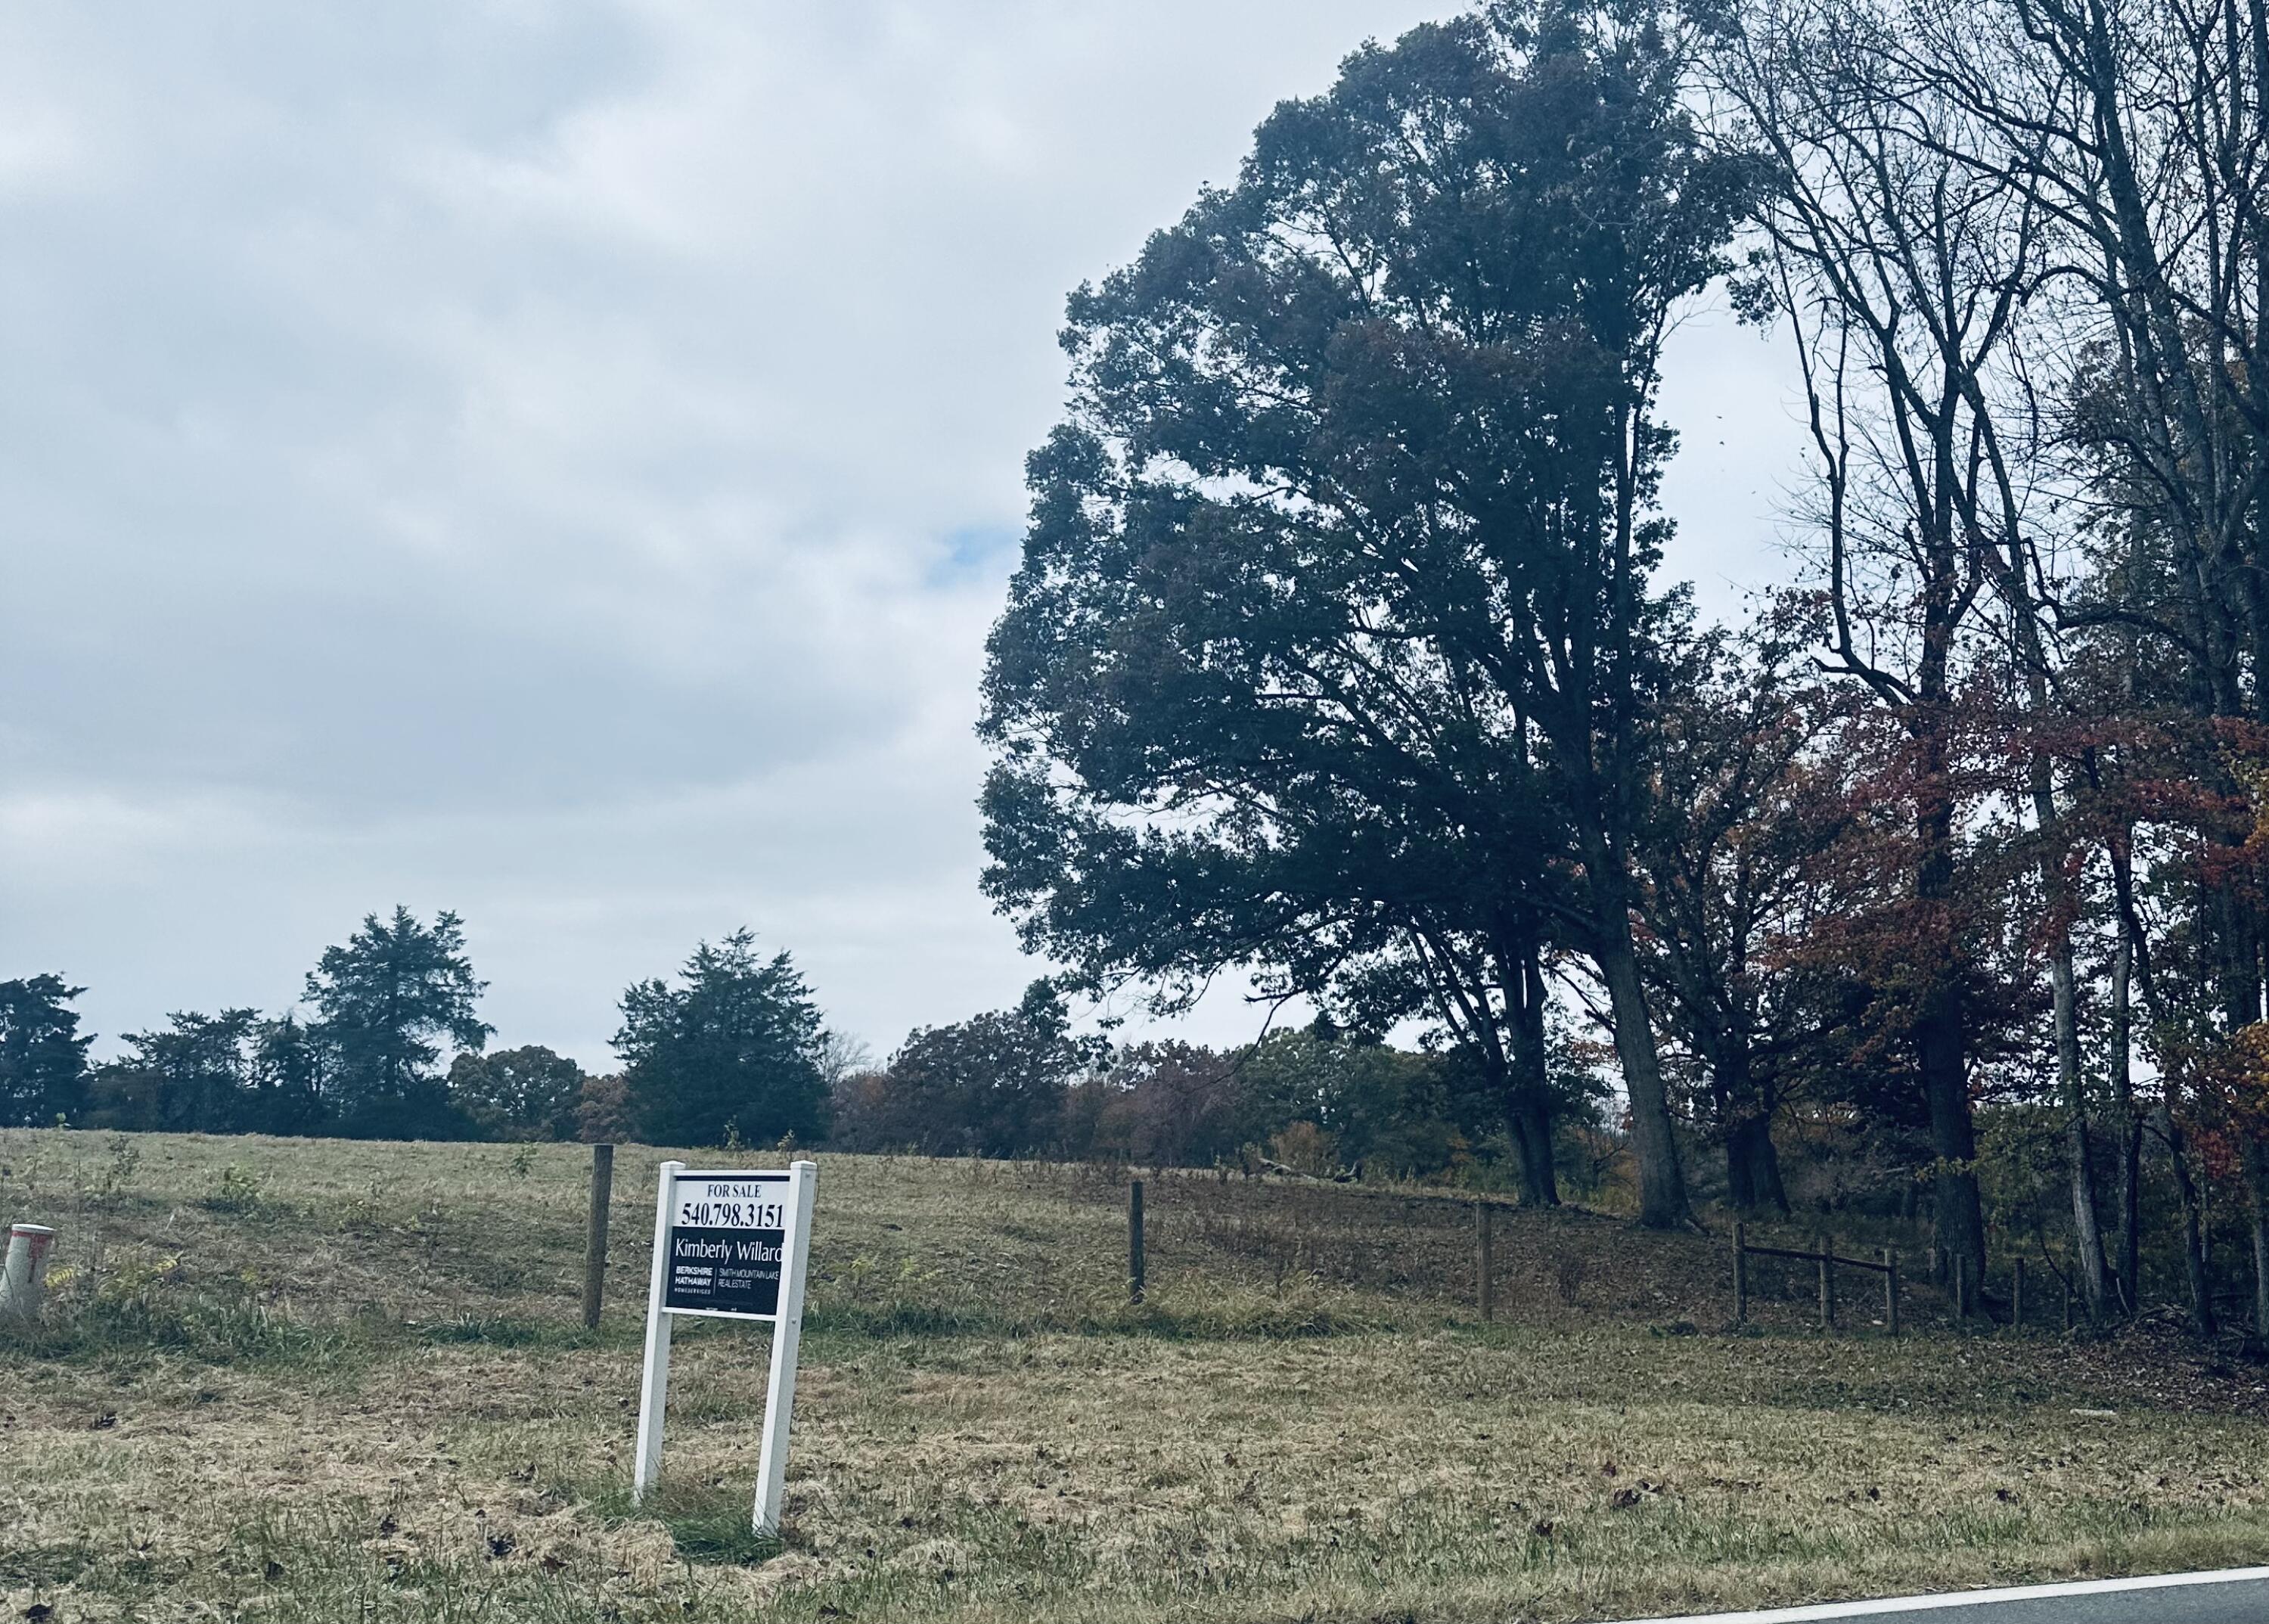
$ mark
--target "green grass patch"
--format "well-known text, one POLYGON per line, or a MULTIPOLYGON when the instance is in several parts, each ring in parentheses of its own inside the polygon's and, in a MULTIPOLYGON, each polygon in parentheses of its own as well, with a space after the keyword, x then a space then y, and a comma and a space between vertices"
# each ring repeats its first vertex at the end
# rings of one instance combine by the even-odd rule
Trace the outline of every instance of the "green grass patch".
POLYGON ((368 1336, 345 1325, 309 1325, 273 1306, 217 1293, 187 1290, 52 1304, 40 1322, 0 1325, 0 1352, 49 1360, 144 1361, 158 1356, 184 1357, 212 1364, 278 1367, 307 1372, 334 1370, 373 1353, 368 1336))
POLYGON ((643 1502, 633 1502, 629 1486, 617 1480, 590 1495, 590 1507, 596 1514, 616 1524, 652 1523, 666 1529, 677 1553, 688 1562, 745 1567, 765 1562, 781 1554, 785 1545, 779 1536, 757 1532, 753 1524, 753 1484, 737 1489, 721 1485, 665 1481, 654 1487, 643 1502))

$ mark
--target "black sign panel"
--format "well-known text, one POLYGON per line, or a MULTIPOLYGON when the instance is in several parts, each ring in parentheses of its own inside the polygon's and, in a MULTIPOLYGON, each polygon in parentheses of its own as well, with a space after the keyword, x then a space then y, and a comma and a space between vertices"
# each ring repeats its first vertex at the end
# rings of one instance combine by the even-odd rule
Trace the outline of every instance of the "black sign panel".
POLYGON ((672 1198, 663 1307, 669 1310, 768 1318, 778 1315, 782 1269, 787 1241, 789 1188, 786 1174, 681 1175, 672 1198))
POLYGON ((665 1306, 676 1310, 699 1310, 767 1317, 777 1315, 786 1231, 737 1229, 672 1229, 665 1306))

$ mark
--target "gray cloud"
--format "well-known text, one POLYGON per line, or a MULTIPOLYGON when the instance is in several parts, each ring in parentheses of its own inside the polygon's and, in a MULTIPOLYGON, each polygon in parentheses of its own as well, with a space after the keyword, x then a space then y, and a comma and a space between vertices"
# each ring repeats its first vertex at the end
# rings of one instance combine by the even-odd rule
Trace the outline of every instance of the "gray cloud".
MULTIPOLYGON (((548 1041, 601 1061, 618 989, 744 920, 796 952, 836 1016, 885 1049, 909 1027, 1012 999, 1033 971, 977 893, 975 675, 1022 519, 1021 460, 1061 403, 1055 329, 1066 289, 1125 260, 1206 181, 1229 178, 1252 126, 1277 97, 1320 90, 1345 49, 1450 8, 1407 0, 788 5, 435 4, 367 8, 28 5, 0 18, 0 975, 55 968, 89 984, 92 1022, 111 1034, 181 1008, 287 1001, 313 956, 370 907, 459 908, 506 1041, 548 1041)), ((1675 411, 1737 413, 1732 439, 1689 424, 1683 570, 1754 577, 1787 442, 1784 380, 1754 339, 1701 325, 1675 411)), ((1228 1037, 1256 1018, 1224 999, 1198 1025, 1228 1037)))

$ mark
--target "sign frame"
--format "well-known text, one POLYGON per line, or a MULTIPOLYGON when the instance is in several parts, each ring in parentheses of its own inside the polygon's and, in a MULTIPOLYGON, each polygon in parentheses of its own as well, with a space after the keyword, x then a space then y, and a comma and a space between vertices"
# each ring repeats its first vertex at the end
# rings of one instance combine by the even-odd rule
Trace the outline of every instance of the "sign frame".
POLYGON ((780 1532, 817 1166, 809 1160, 797 1160, 787 1170, 692 1170, 675 1159, 663 1161, 658 1169, 655 1226, 649 1287, 632 1489, 633 1502, 641 1502, 660 1476, 673 1318, 679 1317, 754 1320, 772 1325, 770 1369, 751 1524, 758 1533, 777 1536, 780 1532), (783 1238, 775 1312, 768 1315, 743 1310, 670 1306, 667 1302, 673 1270, 671 1236, 680 1182, 728 1180, 783 1185, 787 1207, 782 1229, 750 1229, 750 1234, 780 1234, 783 1238))

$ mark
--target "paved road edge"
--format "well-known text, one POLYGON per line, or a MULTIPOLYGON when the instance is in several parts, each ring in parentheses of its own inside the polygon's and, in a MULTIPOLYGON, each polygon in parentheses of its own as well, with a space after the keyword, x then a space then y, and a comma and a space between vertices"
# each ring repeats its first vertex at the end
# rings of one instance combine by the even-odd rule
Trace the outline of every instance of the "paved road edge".
POLYGON ((1816 1605, 1782 1609, 1685 1615, 1627 1621, 1630 1624, 1800 1624, 1804 1621, 1869 1617, 1888 1613, 2051 1599, 2059 1598, 2210 1585, 2269 1579, 2269 1566, 2055 1583, 1816 1605))

